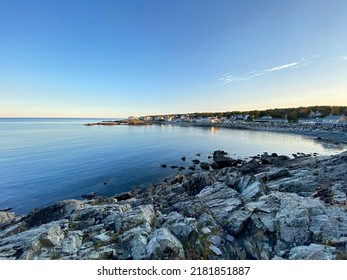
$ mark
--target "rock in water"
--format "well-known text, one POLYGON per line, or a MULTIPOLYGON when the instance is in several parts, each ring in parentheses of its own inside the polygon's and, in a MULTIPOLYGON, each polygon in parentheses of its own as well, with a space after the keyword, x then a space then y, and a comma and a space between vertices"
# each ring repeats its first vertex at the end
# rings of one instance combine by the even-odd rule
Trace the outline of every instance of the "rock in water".
POLYGON ((201 162, 200 164, 200 168, 204 170, 208 171, 210 167, 209 163, 205 162, 201 162))
POLYGON ((92 192, 81 196, 82 198, 87 199, 93 199, 96 195, 96 193, 94 192, 92 192))

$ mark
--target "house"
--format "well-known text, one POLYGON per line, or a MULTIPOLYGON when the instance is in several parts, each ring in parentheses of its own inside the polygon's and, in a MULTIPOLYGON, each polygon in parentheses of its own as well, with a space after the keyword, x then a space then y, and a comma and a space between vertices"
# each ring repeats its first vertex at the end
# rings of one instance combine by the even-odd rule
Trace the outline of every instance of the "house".
POLYGON ((183 122, 191 122, 191 119, 189 115, 181 115, 180 117, 180 121, 183 122))
POLYGON ((162 116, 156 116, 156 118, 155 116, 153 120, 156 121, 164 121, 164 117, 162 116))
POLYGON ((164 122, 169 122, 173 121, 174 117, 172 116, 165 116, 164 120, 166 121, 164 122))
POLYGON ((219 118, 215 117, 210 117, 212 118, 209 118, 211 124, 216 124, 220 123, 220 122, 219 118))
POLYGON ((347 119, 344 115, 340 116, 332 115, 330 115, 322 119, 322 123, 325 124, 336 124, 334 125, 341 124, 346 124, 347 119))
POLYGON ((138 120, 138 118, 134 116, 129 116, 128 119, 130 121, 138 120))
POLYGON ((138 119, 145 121, 151 121, 154 119, 150 116, 142 116, 138 119))

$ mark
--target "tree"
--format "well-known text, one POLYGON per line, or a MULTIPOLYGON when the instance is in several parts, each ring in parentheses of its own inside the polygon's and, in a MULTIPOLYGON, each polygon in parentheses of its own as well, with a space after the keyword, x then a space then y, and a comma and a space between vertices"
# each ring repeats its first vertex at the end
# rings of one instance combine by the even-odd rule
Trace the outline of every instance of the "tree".
POLYGON ((291 122, 297 122, 298 120, 298 115, 297 111, 291 111, 287 116, 288 121, 291 122))

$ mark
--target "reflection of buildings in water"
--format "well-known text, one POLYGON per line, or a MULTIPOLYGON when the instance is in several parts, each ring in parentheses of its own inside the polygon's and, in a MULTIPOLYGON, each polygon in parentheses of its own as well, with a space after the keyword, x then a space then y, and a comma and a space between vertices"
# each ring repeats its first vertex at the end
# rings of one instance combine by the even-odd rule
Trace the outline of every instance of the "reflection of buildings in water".
POLYGON ((210 130, 211 134, 213 135, 217 133, 218 132, 218 128, 214 127, 211 127, 210 130))

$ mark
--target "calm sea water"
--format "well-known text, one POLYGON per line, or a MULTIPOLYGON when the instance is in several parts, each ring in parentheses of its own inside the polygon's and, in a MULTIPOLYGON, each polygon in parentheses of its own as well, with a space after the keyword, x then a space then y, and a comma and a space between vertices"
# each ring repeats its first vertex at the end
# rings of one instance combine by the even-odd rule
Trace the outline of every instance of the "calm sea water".
POLYGON ((15 212, 22 214, 31 210, 63 199, 80 198, 84 194, 91 192, 96 192, 100 195, 110 195, 131 189, 136 186, 145 186, 151 183, 158 183, 166 176, 173 176, 177 171, 170 168, 161 168, 159 164, 178 165, 188 167, 192 159, 197 158, 196 153, 201 153, 200 159, 205 160, 209 154, 215 150, 220 149, 227 151, 234 157, 245 157, 264 152, 275 152, 289 155, 296 152, 316 152, 320 154, 333 154, 341 151, 341 149, 324 147, 320 144, 310 139, 296 135, 216 128, 185 127, 164 125, 142 126, 118 126, 112 127, 104 126, 85 127, 84 123, 95 121, 90 119, 0 119, 0 209, 11 207, 15 212), (181 160, 182 156, 188 157, 186 163, 181 160))

